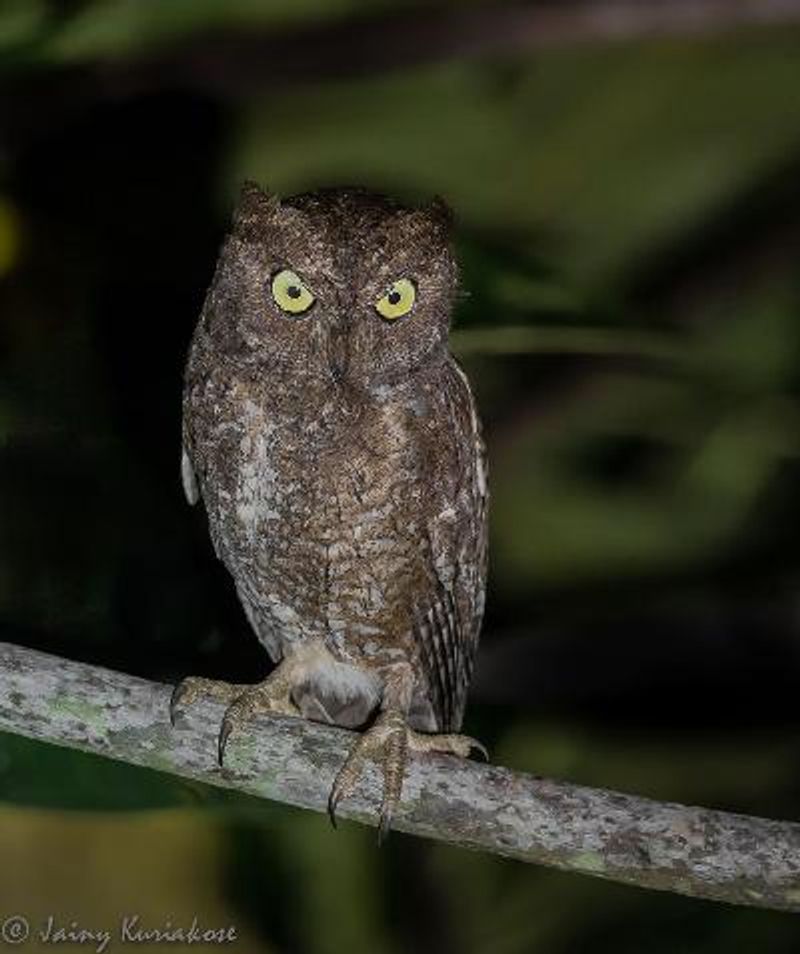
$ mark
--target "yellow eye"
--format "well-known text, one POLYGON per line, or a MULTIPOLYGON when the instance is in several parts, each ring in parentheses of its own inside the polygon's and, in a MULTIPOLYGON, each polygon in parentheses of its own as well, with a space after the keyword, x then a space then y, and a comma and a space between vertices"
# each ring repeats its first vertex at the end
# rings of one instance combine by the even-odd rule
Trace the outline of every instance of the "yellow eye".
POLYGON ((276 303, 283 311, 293 314, 300 314, 308 310, 315 301, 315 297, 296 273, 288 269, 284 269, 275 274, 272 280, 271 287, 272 294, 276 303))
POLYGON ((403 278, 394 282, 387 291, 375 304, 376 310, 384 318, 391 321, 406 315, 412 308, 415 302, 416 290, 411 280, 403 278))

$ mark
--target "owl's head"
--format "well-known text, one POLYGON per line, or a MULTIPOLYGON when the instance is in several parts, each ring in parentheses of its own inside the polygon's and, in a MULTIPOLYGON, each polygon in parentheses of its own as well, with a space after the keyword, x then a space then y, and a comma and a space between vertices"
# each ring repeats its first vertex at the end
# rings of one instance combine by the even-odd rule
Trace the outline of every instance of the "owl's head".
POLYGON ((425 208, 405 208, 385 197, 360 190, 338 189, 310 193, 281 200, 248 182, 243 188, 231 232, 223 248, 205 314, 206 328, 220 347, 257 366, 294 375, 363 388, 395 383, 446 354, 450 314, 457 283, 457 271, 449 240, 450 212, 440 199, 425 208))

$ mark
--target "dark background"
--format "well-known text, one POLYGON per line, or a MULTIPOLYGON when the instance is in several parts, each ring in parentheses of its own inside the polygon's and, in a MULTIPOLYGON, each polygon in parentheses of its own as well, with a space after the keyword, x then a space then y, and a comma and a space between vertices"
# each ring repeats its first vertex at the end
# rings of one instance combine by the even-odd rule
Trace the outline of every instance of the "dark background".
MULTIPOLYGON (((618 4, 558 5, 259 2, 255 0, 74 0, 68 3, 9 0, 0 7, 0 639, 170 682, 190 673, 255 682, 269 670, 208 541, 203 517, 184 504, 179 478, 181 372, 188 343, 241 180, 249 177, 283 194, 324 185, 361 184, 416 202, 441 193, 455 209, 464 289, 452 339, 477 391, 489 446, 493 497, 491 582, 485 630, 465 728, 488 743, 497 763, 581 783, 772 817, 796 818, 800 791, 800 589, 798 462, 800 447, 800 13, 757 26, 733 19, 737 4, 618 4)), ((234 923, 252 951, 685 952, 798 951, 800 932, 793 917, 655 894, 433 845, 397 834, 378 852, 373 833, 272 804, 255 812, 194 785, 8 737, 0 738, 0 910, 112 928, 122 913, 139 912, 148 923, 234 923)))

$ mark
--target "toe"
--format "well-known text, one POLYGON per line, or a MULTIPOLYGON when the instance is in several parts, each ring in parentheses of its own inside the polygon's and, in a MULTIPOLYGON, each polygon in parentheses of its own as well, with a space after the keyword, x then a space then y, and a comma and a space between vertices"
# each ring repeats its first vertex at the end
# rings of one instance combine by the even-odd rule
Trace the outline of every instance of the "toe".
POLYGON ((227 712, 221 724, 218 740, 218 765, 223 768, 224 761, 224 757, 228 739, 233 729, 234 723, 227 712))
POLYGON ((414 751, 422 753, 435 752, 452 754, 464 758, 469 757, 473 750, 477 751, 485 761, 489 760, 488 752, 485 746, 477 740, 468 736, 455 734, 428 734, 416 732, 409 732, 409 745, 414 751))
POLYGON ((388 836, 394 811, 400 800, 408 759, 409 740, 407 727, 403 724, 391 732, 386 739, 383 749, 382 764, 384 783, 382 803, 378 831, 378 843, 383 843, 388 836))
POLYGON ((388 835, 394 810, 399 800, 407 761, 407 728, 403 722, 385 717, 380 719, 356 741, 336 777, 328 801, 328 811, 332 824, 336 827, 336 811, 340 801, 349 797, 355 790, 363 773, 366 761, 373 759, 379 762, 383 776, 383 789, 378 834, 379 844, 388 835))
POLYGON ((228 702, 235 698, 246 687, 235 684, 190 675, 177 684, 173 690, 170 701, 170 719, 173 726, 175 725, 178 709, 192 703, 202 696, 228 702))
POLYGON ((188 677, 176 684, 171 694, 169 706, 170 721, 173 727, 176 725, 177 711, 182 702, 189 700, 192 688, 192 678, 188 677))
POLYGON ((341 800, 347 798, 354 790, 362 772, 367 747, 366 736, 363 736, 356 741, 335 778, 328 800, 328 813, 333 827, 337 828, 336 811, 341 800))
POLYGON ((169 708, 170 723, 174 728, 176 724, 176 711, 183 693, 182 688, 182 684, 178 683, 173 689, 170 697, 169 708))
POLYGON ((338 804, 342 796, 340 788, 335 781, 328 799, 327 807, 328 815, 332 826, 335 830, 337 827, 337 823, 336 812, 338 804))

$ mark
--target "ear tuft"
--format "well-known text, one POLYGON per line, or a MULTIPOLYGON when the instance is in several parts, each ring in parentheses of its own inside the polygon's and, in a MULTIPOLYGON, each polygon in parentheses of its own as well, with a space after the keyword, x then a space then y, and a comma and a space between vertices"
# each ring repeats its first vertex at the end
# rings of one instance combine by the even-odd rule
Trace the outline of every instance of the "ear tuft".
POLYGON ((441 222, 449 227, 453 223, 454 215, 451 208, 443 197, 439 195, 435 195, 429 204, 429 211, 432 216, 438 218, 441 222))
POLYGON ((441 231, 448 237, 451 233, 454 221, 454 214, 451 208, 441 196, 435 195, 427 207, 426 211, 430 218, 441 231))
POLYGON ((435 244, 448 245, 451 238, 454 216, 450 207, 441 197, 436 196, 425 205, 413 207, 404 211, 403 216, 407 228, 418 231, 432 240, 435 244))
POLYGON ((233 231, 246 237, 258 228, 260 224, 272 218, 280 207, 280 201, 277 195, 265 191, 256 183, 247 179, 242 185, 239 200, 233 215, 233 231))

